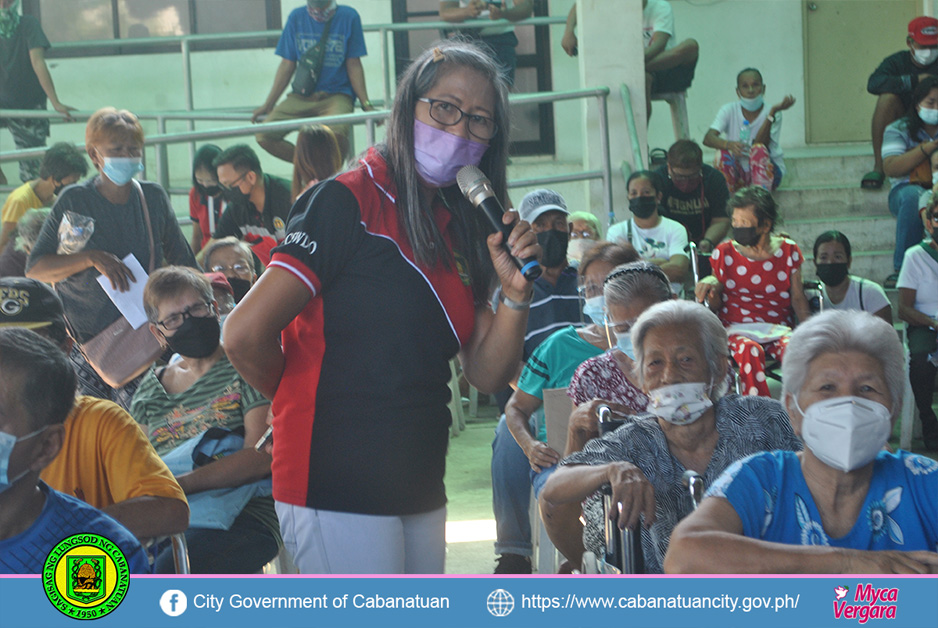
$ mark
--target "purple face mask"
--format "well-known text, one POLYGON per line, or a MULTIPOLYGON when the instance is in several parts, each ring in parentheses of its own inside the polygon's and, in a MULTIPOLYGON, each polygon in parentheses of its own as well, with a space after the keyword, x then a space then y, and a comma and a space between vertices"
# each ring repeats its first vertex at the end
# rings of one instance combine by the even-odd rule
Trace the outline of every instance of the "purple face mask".
POLYGON ((419 121, 415 119, 414 134, 416 169, 422 180, 433 187, 446 187, 455 183, 458 170, 467 165, 477 166, 489 145, 457 136, 419 121))

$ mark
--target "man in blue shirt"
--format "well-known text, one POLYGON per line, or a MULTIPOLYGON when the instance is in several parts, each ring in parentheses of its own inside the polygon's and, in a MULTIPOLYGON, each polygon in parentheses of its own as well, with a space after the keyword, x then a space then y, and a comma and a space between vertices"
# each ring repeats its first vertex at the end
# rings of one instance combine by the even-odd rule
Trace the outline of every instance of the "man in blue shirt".
MULTIPOLYGON (((266 114, 265 122, 352 113, 355 97, 359 98, 363 111, 370 111, 374 109, 369 101, 360 57, 367 54, 360 17, 356 10, 347 6, 337 6, 335 0, 307 0, 307 5, 291 11, 275 51, 282 59, 276 73, 273 85, 264 104, 253 112, 253 123, 266 114), (306 52, 318 44, 328 28, 328 38, 318 79, 313 92, 305 96, 292 90, 278 106, 277 101, 293 80, 298 64, 306 52)), ((293 163, 294 144, 285 140, 288 131, 259 132, 256 137, 260 146, 276 157, 293 163)), ((330 126, 337 136, 344 161, 350 153, 349 125, 330 126)))
MULTIPOLYGON (((65 434, 64 423, 75 401, 76 376, 67 355, 52 343, 31 330, 16 327, 0 329, 0 573, 39 574, 48 555, 60 541, 75 534, 90 533, 101 535, 117 545, 125 556, 131 573, 149 573, 148 559, 132 533, 111 517, 75 498, 55 491, 39 479, 40 473, 60 452, 65 434)), ((28 295, 8 292, 0 305, 6 312, 28 306, 28 295)))

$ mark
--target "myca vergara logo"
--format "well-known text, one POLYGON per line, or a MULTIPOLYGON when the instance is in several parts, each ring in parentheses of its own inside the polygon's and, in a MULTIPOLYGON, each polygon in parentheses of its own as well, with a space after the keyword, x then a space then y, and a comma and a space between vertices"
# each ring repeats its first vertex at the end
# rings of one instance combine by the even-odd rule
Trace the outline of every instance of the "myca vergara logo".
POLYGON ((123 601, 129 586, 129 570, 127 562, 119 547, 104 536, 88 533, 73 535, 63 540, 54 547, 45 561, 42 577, 43 588, 51 603, 63 614, 76 619, 97 619, 110 613, 123 601))
POLYGON ((899 588, 875 588, 869 583, 864 585, 858 583, 851 600, 848 595, 849 587, 839 586, 834 589, 835 597, 833 604, 834 616, 838 619, 856 619, 860 624, 864 624, 873 619, 896 619, 899 588))

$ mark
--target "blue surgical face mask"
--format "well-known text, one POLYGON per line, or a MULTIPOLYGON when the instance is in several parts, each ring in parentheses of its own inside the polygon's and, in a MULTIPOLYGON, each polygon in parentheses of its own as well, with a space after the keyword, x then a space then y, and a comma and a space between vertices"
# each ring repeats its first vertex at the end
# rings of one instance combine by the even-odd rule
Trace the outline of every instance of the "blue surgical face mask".
POLYGON ((938 109, 933 109, 927 108, 923 106, 918 111, 920 117, 923 123, 927 125, 938 125, 938 109))
POLYGON ((740 102, 742 107, 748 111, 756 111, 763 107, 764 102, 764 98, 761 94, 753 98, 740 98, 740 102))
POLYGON ((0 493, 2 493, 11 487, 18 480, 28 473, 28 469, 25 470, 16 477, 11 479, 8 476, 10 458, 13 450, 16 444, 31 438, 43 432, 46 428, 42 428, 19 438, 11 434, 0 431, 0 493))
POLYGON ((604 317, 604 298, 602 294, 594 297, 586 298, 582 313, 586 316, 595 324, 601 325, 604 317))
POLYGON ((125 185, 130 182, 134 175, 143 170, 141 158, 137 157, 125 158, 103 157, 103 161, 102 170, 105 176, 116 185, 121 186, 125 185))
POLYGON ((617 348, 628 356, 633 361, 636 359, 631 338, 631 332, 615 333, 616 339, 616 344, 617 348))

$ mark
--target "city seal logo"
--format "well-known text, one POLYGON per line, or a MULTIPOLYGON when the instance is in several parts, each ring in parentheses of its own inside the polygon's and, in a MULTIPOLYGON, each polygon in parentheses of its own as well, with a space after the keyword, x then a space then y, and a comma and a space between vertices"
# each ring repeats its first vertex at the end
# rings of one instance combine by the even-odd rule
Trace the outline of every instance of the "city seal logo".
POLYGON ((71 536, 58 543, 49 554, 45 562, 42 575, 42 586, 48 598, 55 608, 64 614, 75 619, 97 619, 110 613, 124 600, 129 587, 129 569, 126 559, 118 546, 105 537, 96 534, 86 533, 71 536))

